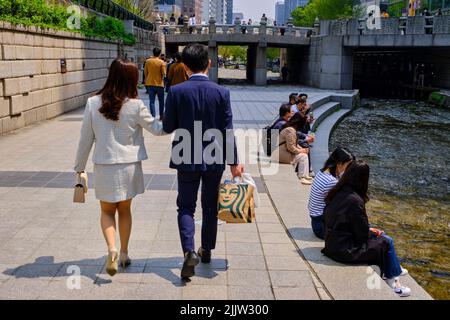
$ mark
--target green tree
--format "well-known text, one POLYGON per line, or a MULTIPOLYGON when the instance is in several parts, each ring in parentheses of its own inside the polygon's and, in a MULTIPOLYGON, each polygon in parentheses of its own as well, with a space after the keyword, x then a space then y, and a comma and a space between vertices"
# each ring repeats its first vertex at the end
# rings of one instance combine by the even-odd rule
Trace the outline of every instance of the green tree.
POLYGON ((278 48, 268 48, 267 51, 267 58, 271 60, 273 60, 280 57, 280 49, 278 48))
POLYGON ((353 0, 311 0, 307 6, 303 7, 298 7, 292 12, 292 16, 294 21, 294 26, 305 27, 312 27, 316 18, 317 17, 322 20, 342 19, 347 18, 351 18, 353 15, 353 11, 355 7, 360 2, 353 0))
POLYGON ((247 49, 246 47, 238 46, 223 46, 219 47, 219 55, 226 59, 232 59, 235 61, 240 61, 246 63, 247 61, 247 49))

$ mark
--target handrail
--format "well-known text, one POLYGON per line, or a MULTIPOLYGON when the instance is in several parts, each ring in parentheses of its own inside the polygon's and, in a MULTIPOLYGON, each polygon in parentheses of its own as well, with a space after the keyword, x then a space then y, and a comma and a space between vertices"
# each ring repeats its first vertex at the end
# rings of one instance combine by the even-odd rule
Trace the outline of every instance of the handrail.
POLYGON ((99 13, 123 20, 133 20, 134 26, 145 30, 149 30, 153 31, 154 27, 153 23, 149 22, 121 6, 117 4, 110 0, 71 0, 72 2, 80 5, 98 13, 99 13))

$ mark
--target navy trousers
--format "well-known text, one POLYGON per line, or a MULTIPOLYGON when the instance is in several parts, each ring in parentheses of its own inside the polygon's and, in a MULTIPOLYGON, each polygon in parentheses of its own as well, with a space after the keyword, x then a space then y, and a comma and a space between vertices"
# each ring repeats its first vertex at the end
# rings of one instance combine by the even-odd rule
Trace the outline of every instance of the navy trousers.
POLYGON ((201 181, 202 186, 201 191, 202 219, 201 244, 202 248, 208 251, 215 249, 217 236, 218 193, 223 171, 217 172, 182 172, 178 171, 177 180, 178 178, 178 196, 177 200, 178 212, 178 223, 181 242, 183 252, 195 251, 194 234, 195 236, 195 222, 194 217, 200 183, 201 181))
POLYGON ((149 95, 150 104, 149 106, 150 112, 153 117, 156 117, 156 111, 155 107, 156 97, 158 97, 159 107, 159 113, 160 117, 164 115, 165 102, 164 99, 165 99, 164 92, 164 87, 148 86, 146 88, 147 92, 149 95))

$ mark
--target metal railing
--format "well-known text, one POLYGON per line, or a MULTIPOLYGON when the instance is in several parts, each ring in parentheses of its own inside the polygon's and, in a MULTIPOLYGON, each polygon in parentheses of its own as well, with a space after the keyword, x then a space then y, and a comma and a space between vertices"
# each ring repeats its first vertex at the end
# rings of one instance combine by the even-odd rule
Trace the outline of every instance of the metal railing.
POLYGON ((128 10, 110 0, 72 0, 72 2, 78 4, 82 6, 98 13, 113 17, 122 20, 133 20, 136 27, 146 30, 154 30, 154 26, 153 23, 149 22, 128 10))

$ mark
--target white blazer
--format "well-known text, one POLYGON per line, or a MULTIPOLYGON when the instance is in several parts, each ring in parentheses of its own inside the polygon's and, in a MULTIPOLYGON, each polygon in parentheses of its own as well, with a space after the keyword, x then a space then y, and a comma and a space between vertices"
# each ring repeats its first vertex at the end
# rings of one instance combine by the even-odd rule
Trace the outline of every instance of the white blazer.
POLYGON ((109 120, 102 114, 99 111, 102 101, 101 96, 97 95, 88 99, 85 109, 81 132, 74 170, 77 172, 84 171, 92 147, 95 141, 95 147, 93 157, 93 164, 119 164, 132 163, 148 159, 144 143, 143 128, 155 135, 163 135, 162 123, 153 118, 141 99, 127 99, 124 103, 120 112, 118 121, 109 120))

